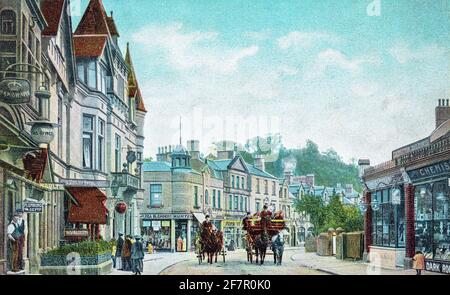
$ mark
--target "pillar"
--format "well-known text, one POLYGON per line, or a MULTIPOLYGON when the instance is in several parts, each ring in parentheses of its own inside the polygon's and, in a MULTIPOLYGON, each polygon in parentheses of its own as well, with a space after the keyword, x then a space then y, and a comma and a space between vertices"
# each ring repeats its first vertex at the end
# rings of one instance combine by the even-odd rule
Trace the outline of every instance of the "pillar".
POLYGON ((364 216, 364 237, 365 241, 364 246, 365 244, 364 251, 364 260, 368 261, 368 255, 370 251, 370 247, 372 244, 372 210, 369 204, 371 203, 371 192, 367 191, 364 192, 365 196, 364 196, 366 204, 368 204, 368 206, 364 216))
POLYGON ((405 230, 406 234, 405 253, 405 259, 404 264, 405 268, 412 268, 412 258, 415 253, 415 220, 414 199, 415 187, 411 184, 406 184, 404 188, 405 196, 405 230))
POLYGON ((187 234, 186 239, 187 243, 186 248, 188 252, 191 250, 191 243, 192 245, 191 236, 192 221, 193 220, 189 219, 187 221, 187 234))
POLYGON ((175 221, 173 218, 171 221, 171 251, 174 252, 175 252, 176 248, 176 242, 175 225, 175 221))

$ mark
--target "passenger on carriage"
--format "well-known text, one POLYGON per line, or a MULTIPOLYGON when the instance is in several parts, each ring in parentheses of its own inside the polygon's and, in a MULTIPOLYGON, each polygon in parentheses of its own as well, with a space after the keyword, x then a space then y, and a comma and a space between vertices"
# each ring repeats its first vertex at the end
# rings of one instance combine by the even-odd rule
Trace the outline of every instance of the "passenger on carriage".
POLYGON ((272 212, 269 210, 267 205, 265 205, 264 204, 263 209, 260 215, 261 219, 261 225, 263 229, 267 228, 270 223, 270 221, 272 217, 272 212))
POLYGON ((243 230, 248 230, 250 224, 250 220, 252 217, 250 212, 247 212, 247 214, 242 221, 243 226, 243 230))

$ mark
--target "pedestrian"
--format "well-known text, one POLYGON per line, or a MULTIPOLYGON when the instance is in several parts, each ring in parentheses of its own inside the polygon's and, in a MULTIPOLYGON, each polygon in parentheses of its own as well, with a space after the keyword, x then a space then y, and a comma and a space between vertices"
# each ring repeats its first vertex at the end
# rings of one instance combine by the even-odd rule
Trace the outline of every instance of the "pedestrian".
POLYGON ((116 267, 116 245, 113 245, 111 251, 111 257, 113 265, 114 270, 116 267))
POLYGON ((144 247, 140 236, 136 235, 138 236, 135 236, 135 243, 132 245, 131 252, 132 270, 135 275, 140 275, 143 271, 143 260, 145 255, 144 251, 144 247))
POLYGON ((7 228, 7 234, 12 253, 11 262, 12 273, 13 272, 19 272, 21 264, 19 259, 20 259, 19 247, 21 235, 19 227, 19 214, 16 213, 7 228))
POLYGON ((424 270, 425 268, 425 258, 422 252, 421 251, 417 251, 413 258, 413 267, 416 271, 416 275, 421 275, 423 269, 424 270))
POLYGON ((123 235, 124 234, 120 233, 117 235, 119 236, 117 241, 116 244, 116 250, 115 254, 116 260, 116 265, 118 270, 123 270, 122 255, 123 248, 124 242, 123 235))
POLYGON ((20 210, 16 210, 16 214, 18 217, 18 222, 17 222, 20 235, 19 239, 18 240, 18 261, 19 269, 24 271, 25 265, 23 258, 23 251, 25 243, 25 222, 23 218, 23 211, 19 209, 20 210))
POLYGON ((131 249, 132 245, 131 236, 129 235, 127 235, 125 239, 123 248, 122 253, 122 266, 124 271, 131 271, 131 249))

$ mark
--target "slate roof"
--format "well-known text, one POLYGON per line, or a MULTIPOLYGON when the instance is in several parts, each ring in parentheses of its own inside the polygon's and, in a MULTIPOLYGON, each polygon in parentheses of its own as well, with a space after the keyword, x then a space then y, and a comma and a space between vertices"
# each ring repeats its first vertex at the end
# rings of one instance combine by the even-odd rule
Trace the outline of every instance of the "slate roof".
MULTIPOLYGON (((258 176, 263 177, 274 179, 279 179, 274 176, 268 173, 257 168, 253 165, 245 162, 246 161, 243 161, 246 167, 250 174, 258 176)), ((214 169, 225 171, 229 168, 227 168, 232 161, 232 159, 228 159, 226 160, 208 160, 208 163, 210 163, 215 166, 214 169)))
POLYGON ((167 162, 144 162, 142 168, 144 172, 170 172, 171 170, 171 163, 167 162))
POLYGON ((47 36, 56 36, 58 31, 64 6, 64 2, 67 0, 42 0, 40 3, 40 7, 43 15, 46 21, 48 26, 42 31, 42 35, 47 36))

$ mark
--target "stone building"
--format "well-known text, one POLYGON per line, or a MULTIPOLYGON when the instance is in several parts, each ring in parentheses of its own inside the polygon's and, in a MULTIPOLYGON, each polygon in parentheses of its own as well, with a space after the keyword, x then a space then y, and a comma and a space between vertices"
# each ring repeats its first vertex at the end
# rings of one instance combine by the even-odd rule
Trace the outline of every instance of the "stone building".
POLYGON ((18 102, 7 94, 9 90, 2 86, 2 98, 0 104, 0 185, 0 227, 2 231, 0 238, 0 273, 5 273, 12 268, 8 260, 11 254, 5 228, 17 210, 24 210, 25 238, 23 255, 25 272, 38 272, 39 262, 38 254, 58 246, 62 235, 64 189, 49 185, 55 178, 51 167, 62 154, 63 147, 58 137, 60 132, 47 127, 44 141, 42 122, 59 123, 55 116, 58 97, 58 90, 64 97, 73 83, 70 55, 63 55, 64 62, 55 68, 55 60, 62 57, 62 52, 53 55, 49 52, 55 48, 56 44, 49 44, 56 36, 66 34, 70 27, 70 21, 68 15, 64 10, 65 1, 55 1, 57 7, 53 7, 54 11, 59 11, 61 27, 54 27, 46 1, 1 1, 0 10, 0 66, 2 82, 12 79, 22 79, 30 83, 30 102, 18 102), (30 212, 32 206, 37 208, 36 212, 30 212), (56 140, 51 141, 53 132, 56 140), (60 69, 59 76, 55 73, 60 69), (46 95, 50 96, 49 102, 46 95), (38 119, 41 123, 35 123, 38 119))
POLYGON ((382 267, 390 268, 401 267, 410 268, 412 264, 412 258, 417 250, 425 254, 426 270, 446 273, 450 273, 450 216, 449 212, 450 178, 450 107, 449 100, 440 99, 435 111, 436 115, 436 127, 430 135, 422 139, 393 151, 391 160, 375 166, 370 166, 370 160, 359 160, 360 174, 365 186, 361 207, 365 212, 365 259, 379 261, 382 267))
MULTIPOLYGON (((5 232, 6 227, 16 210, 25 210, 24 219, 26 224, 24 254, 26 272, 39 273, 39 254, 45 252, 73 239, 103 236, 108 239, 119 231, 136 234, 139 230, 138 214, 140 182, 140 167, 143 145, 143 128, 146 111, 136 77, 128 46, 125 59, 118 48, 118 33, 112 16, 107 16, 100 0, 91 0, 73 37, 69 0, 15 0, 2 2, 0 6, 0 57, 1 83, 7 86, 8 79, 23 79, 29 81, 31 90, 30 101, 16 101, 2 89, 0 105, 0 194, 6 198, 0 198, 0 226, 3 232, 0 236, 0 273, 6 273, 10 268, 8 258, 11 254, 5 232), (128 204, 127 214, 115 216, 115 204, 120 201, 128 204), (48 122, 57 123, 56 127, 51 128, 48 122), (28 65, 10 66, 16 63, 28 65), (29 212, 34 207, 38 212, 29 212), (4 72, 9 65, 8 74, 4 72)), ((24 88, 28 82, 20 82, 24 88)))
POLYGON ((158 162, 145 162, 143 166, 143 187, 145 191, 144 208, 141 213, 142 232, 160 249, 176 251, 179 236, 186 246, 183 251, 193 249, 193 239, 198 230, 199 224, 206 214, 210 215, 215 226, 224 232, 226 245, 232 243, 236 247, 241 247, 243 238, 242 225, 242 220, 247 211, 254 212, 262 210, 264 204, 271 206, 274 211, 279 209, 278 195, 279 187, 279 179, 264 171, 264 167, 258 165, 258 161, 253 165, 246 163, 240 155, 235 155, 233 149, 224 148, 218 151, 217 159, 205 159, 200 155, 199 142, 191 139, 187 144, 187 149, 179 145, 175 147, 159 147, 157 157, 158 162))
POLYGON ((99 200, 88 200, 96 203, 97 215, 103 215, 101 224, 92 222, 82 210, 70 212, 74 206, 73 202, 68 202, 68 228, 86 229, 98 236, 102 236, 106 239, 116 237, 119 232, 133 235, 139 231, 138 212, 142 197, 140 187, 140 167, 142 159, 143 141, 143 128, 146 111, 138 84, 128 44, 125 58, 119 47, 119 33, 112 14, 107 16, 101 0, 91 0, 88 5, 73 35, 74 53, 76 61, 77 85, 70 105, 71 111, 68 119, 71 126, 79 126, 79 128, 71 128, 68 142, 71 148, 65 179, 61 180, 67 186, 75 199, 82 198, 81 193, 88 189, 99 200), (118 203, 124 203, 127 209, 123 214, 114 209, 118 203))

